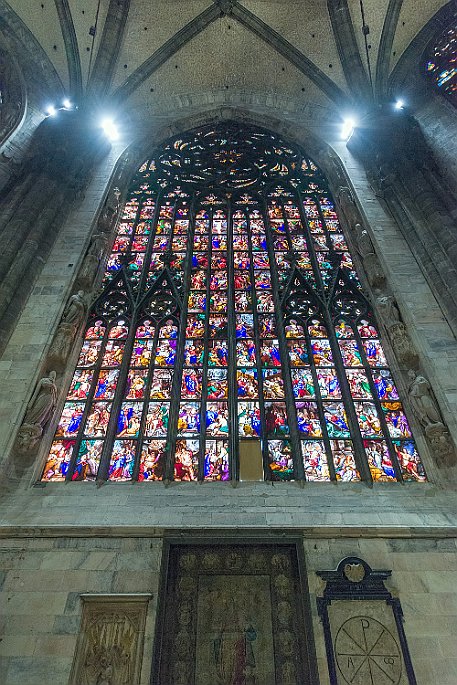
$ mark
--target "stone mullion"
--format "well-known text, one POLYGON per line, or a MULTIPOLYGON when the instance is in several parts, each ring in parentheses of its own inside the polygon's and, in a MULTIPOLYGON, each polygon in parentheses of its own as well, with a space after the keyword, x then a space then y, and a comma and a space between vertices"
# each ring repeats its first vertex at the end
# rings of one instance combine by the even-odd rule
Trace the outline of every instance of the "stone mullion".
MULTIPOLYGON (((123 355, 115 392, 111 408, 109 421, 104 439, 104 443, 97 476, 97 481, 103 481, 108 479, 109 463, 116 434, 119 414, 124 398, 125 385, 127 379, 134 342, 137 320, 137 314, 136 312, 129 318, 130 328, 123 350, 123 355)), ((111 326, 115 321, 111 321, 111 326)))
MULTIPOLYGON (((354 335, 360 352, 363 364, 369 383, 372 396, 371 400, 375 405, 377 410, 383 433, 383 436, 387 443, 389 452, 398 482, 403 482, 403 478, 395 450, 393 446, 391 437, 378 394, 377 390, 374 384, 372 373, 373 369, 368 363, 362 341, 355 324, 352 324, 354 335)), ((361 401, 371 401, 368 398, 361 401)), ((391 370, 385 367, 382 370, 391 370)), ((363 438, 369 440, 372 438, 363 438)), ((381 370, 381 367, 378 367, 381 370)))
MULTIPOLYGON (((79 454, 80 447, 81 443, 84 438, 86 423, 89 412, 92 407, 101 368, 107 345, 109 341, 109 331, 111 323, 103 319, 104 325, 106 329, 102 342, 96 363, 93 368, 93 377, 88 395, 84 401, 85 403, 84 410, 82 415, 79 429, 75 441, 72 454, 69 463, 66 477, 66 481, 71 481, 79 454)), ((68 401, 68 390, 64 404, 68 401)), ((81 369, 81 367, 76 366, 75 371, 81 369)), ((101 460, 100 461, 97 477, 100 470, 101 460)))
MULTIPOLYGON (((311 345, 308 327, 308 321, 301 318, 305 331, 305 336, 310 362, 310 366, 315 392, 315 399, 317 406, 322 429, 322 437, 325 447, 330 475, 331 480, 335 482, 336 478, 330 440, 328 434, 324 411, 324 406, 318 382, 317 371, 311 351, 311 345)), ((302 235, 306 241, 307 252, 310 257, 316 282, 320 283, 320 287, 323 289, 319 267, 314 251, 310 249, 313 245, 311 236, 303 209, 302 198, 298 190, 294 196, 299 212, 302 229, 302 235)), ((292 242, 286 214, 283 210, 289 240, 289 244, 292 249, 292 242)), ((299 432, 300 442, 300 449, 302 438, 299 432)), ((303 454, 302 456, 302 463, 304 469, 303 454)), ((297 366, 297 371, 301 368, 297 366)), ((315 205, 319 206, 318 201, 315 205)))
MULTIPOLYGON (((238 408, 237 365, 236 336, 236 317, 234 303, 235 290, 234 283, 233 217, 234 209, 230 200, 228 204, 227 227, 227 248, 226 253, 228 285, 227 335, 228 355, 227 381, 228 387, 229 432, 229 457, 230 479, 233 483, 239 479, 239 447, 238 408)), ((247 216, 245 212, 245 220, 247 216)))
MULTIPOLYGON (((281 362, 281 368, 285 392, 285 402, 290 434, 290 439, 294 455, 294 474, 298 481, 306 481, 303 460, 300 435, 298 428, 296 412, 291 375, 287 342, 284 327, 284 315, 280 295, 280 286, 276 263, 269 219, 268 204, 267 198, 263 210, 268 251, 270 262, 270 272, 272 279, 272 293, 274 305, 276 321, 276 330, 280 348, 281 362)), ((282 207, 283 218, 285 223, 285 214, 283 204, 282 207)), ((291 246, 290 239, 288 244, 291 246)))
MULTIPOLYGON (((365 451, 353 400, 343 361, 335 332, 335 328, 332 317, 329 310, 327 300, 324 310, 324 316, 329 334, 329 340, 341 389, 341 396, 346 410, 349 423, 350 433, 350 438, 354 444, 354 448, 355 459, 360 471, 363 480, 371 485, 373 481, 369 467, 365 455, 365 451)), ((319 200, 316 198, 317 209, 324 228, 324 234, 328 244, 330 242, 329 233, 319 200)), ((314 244, 311 247, 314 252, 314 244)))
MULTIPOLYGON (((350 437, 355 447, 354 451, 356 463, 358 467, 363 480, 370 484, 372 483, 372 479, 368 464, 365 458, 365 452, 356 414, 341 354, 335 332, 333 320, 328 307, 328 303, 326 300, 321 309, 324 318, 324 322, 327 329, 331 349, 337 375, 340 385, 342 397, 341 401, 346 409, 350 432, 350 437)), ((313 194, 313 199, 316 204, 326 239, 328 241, 328 231, 319 200, 317 196, 313 194)), ((311 239, 308 248, 313 263, 317 265, 319 276, 321 278, 313 241, 311 239)), ((302 203, 300 200, 300 211, 302 211, 302 203)), ((307 221, 304 225, 308 228, 307 221)), ((333 453, 331 456, 333 463, 333 453)))
MULTIPOLYGON (((142 413, 136 446, 137 451, 134 468, 132 475, 132 481, 138 480, 140 466, 142 445, 145 439, 144 433, 147 417, 151 381, 154 373, 155 353, 158 342, 158 331, 156 326, 153 341, 153 346, 154 358, 151 357, 150 363, 147 372, 147 380, 144 388, 142 413)), ((160 197, 158 193, 155 197, 156 204, 153 217, 151 221, 151 229, 145 254, 143 269, 138 286, 138 291, 137 302, 141 301, 145 290, 145 286, 149 270, 152 249, 155 238, 158 219, 160 208, 160 197)), ((140 218, 141 211, 145 199, 150 199, 144 196, 142 202, 139 203, 132 233, 130 244, 132 246, 133 241, 140 218)), ((136 329, 142 314, 140 312, 134 322, 134 341, 136 338, 136 329)), ((132 360, 130 354, 128 366, 128 373, 132 368, 132 360)))
MULTIPOLYGON (((212 246, 212 235, 214 208, 208 208, 209 220, 207 231, 208 242, 207 251, 206 251, 208 262, 206 270, 206 303, 204 315, 205 319, 203 342, 203 356, 200 406, 200 424, 199 447, 198 472, 198 481, 204 482, 204 454, 206 437, 206 408, 208 399, 207 394, 207 385, 210 337, 209 336, 209 318, 211 314, 210 309, 211 291, 210 286, 212 269, 211 264, 212 255, 213 251, 212 246)), ((200 368, 196 365, 196 369, 200 368)), ((192 271, 192 266, 189 270, 192 271)), ((199 234, 200 236, 206 234, 199 234)))
MULTIPOLYGON (((264 480, 271 480, 271 471, 269 467, 269 462, 268 441, 266 428, 265 405, 265 400, 263 392, 263 368, 260 352, 260 347, 264 339, 260 339, 260 329, 258 321, 259 315, 257 308, 257 293, 255 283, 255 274, 258 270, 254 269, 253 262, 252 237, 250 225, 250 210, 246 214, 247 224, 248 251, 250 266, 249 273, 251 281, 252 308, 254 329, 255 352, 258 377, 257 376, 259 404, 261 419, 261 440, 264 474, 264 480)), ((263 219, 266 230, 266 213, 264 213, 263 219)), ((270 274, 271 272, 271 263, 270 265, 270 274)))
MULTIPOLYGON (((184 273, 182 293, 182 302, 179 320, 179 327, 175 361, 170 402, 170 408, 169 421, 167 433, 167 452, 164 473, 164 481, 173 480, 174 476, 174 468, 175 450, 177 438, 177 425, 179 414, 179 405, 181 397, 181 386, 182 380, 184 351, 186 336, 186 327, 188 307, 188 298, 190 287, 193 245, 196 209, 195 206, 195 198, 189 205, 189 222, 188 235, 189 239, 186 251, 186 255, 183 266, 184 273)), ((173 236, 174 222, 172 228, 171 240, 173 236)))
MULTIPOLYGON (((310 359, 310 366, 314 387, 319 416, 321 422, 323 439, 326 451, 330 476, 332 480, 336 480, 333 455, 324 414, 324 405, 319 387, 316 366, 312 358, 310 338, 308 328, 308 320, 304 321, 306 342, 310 359)), ((323 296, 325 290, 322 277, 314 248, 313 237, 309 228, 307 218, 303 208, 303 197, 299 190, 296 190, 297 201, 302 227, 302 233, 306 241, 307 252, 309 256, 315 281, 318 285, 320 296, 323 296)), ((320 306, 320 311, 324 314, 326 308, 323 301, 319 296, 320 306)), ((312 198, 320 212, 320 202, 314 194, 312 198)), ((319 212, 319 218, 324 228, 325 226, 323 218, 319 212)), ((329 339, 332 328, 329 329, 329 339)))

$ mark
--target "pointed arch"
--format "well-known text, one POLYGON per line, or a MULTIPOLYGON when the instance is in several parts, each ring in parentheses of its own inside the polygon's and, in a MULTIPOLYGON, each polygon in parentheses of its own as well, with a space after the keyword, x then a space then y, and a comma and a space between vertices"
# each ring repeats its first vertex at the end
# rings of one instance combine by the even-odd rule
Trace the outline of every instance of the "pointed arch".
POLYGON ((221 481, 239 478, 239 451, 246 441, 263 466, 265 478, 275 480, 425 480, 425 476, 378 335, 368 301, 364 298, 326 181, 318 167, 298 147, 263 129, 227 122, 172 136, 144 161, 134 177, 105 270, 103 291, 93 308, 78 363, 42 479, 177 480, 221 481))

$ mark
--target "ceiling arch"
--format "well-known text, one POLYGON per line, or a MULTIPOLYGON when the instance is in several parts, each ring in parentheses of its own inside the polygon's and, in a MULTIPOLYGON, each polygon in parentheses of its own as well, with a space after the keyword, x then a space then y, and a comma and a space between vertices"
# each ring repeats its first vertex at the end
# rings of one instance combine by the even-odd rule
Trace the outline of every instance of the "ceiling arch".
MULTIPOLYGON (((273 48, 278 67, 289 63, 289 72, 285 72, 284 79, 298 71, 342 111, 350 105, 370 100, 372 96, 368 68, 369 62, 378 98, 386 97, 389 78, 398 61, 434 14, 447 4, 444 0, 363 0, 364 21, 360 14, 360 0, 203 0, 130 0, 43 0, 39 3, 28 0, 0 0, 0 31, 23 44, 30 57, 39 64, 51 89, 58 93, 66 92, 80 102, 88 95, 99 100, 113 97, 120 105, 139 88, 144 95, 141 106, 149 107, 143 84, 186 46, 194 43, 197 36, 208 29, 221 15, 229 18, 233 25, 241 25, 262 41, 256 43, 260 63, 273 48)), ((255 90, 256 68, 250 70, 238 59, 239 76, 255 90)), ((234 31, 225 37, 236 51, 239 32, 234 31)), ((305 85, 305 97, 315 98, 314 90, 305 85)), ((198 96, 192 83, 186 83, 193 96, 198 96)), ((186 54, 192 62, 198 57, 189 50, 186 54)), ((217 63, 219 50, 211 56, 217 63)), ((155 90, 149 97, 155 99, 155 90)))

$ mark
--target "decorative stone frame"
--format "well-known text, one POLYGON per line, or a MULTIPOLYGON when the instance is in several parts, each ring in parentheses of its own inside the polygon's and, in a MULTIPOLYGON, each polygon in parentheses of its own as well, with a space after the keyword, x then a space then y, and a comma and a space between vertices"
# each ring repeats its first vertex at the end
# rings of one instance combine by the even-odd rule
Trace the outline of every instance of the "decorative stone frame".
MULTIPOLYGON (((313 631, 311 609, 302 538, 287 536, 275 536, 235 538, 228 532, 227 536, 223 533, 218 539, 211 536, 189 535, 185 542, 179 537, 165 537, 162 556, 161 577, 155 631, 155 638, 150 685, 166 685, 160 678, 161 655, 164 643, 164 630, 166 615, 171 609, 167 600, 167 589, 170 578, 170 557, 173 550, 197 550, 205 547, 207 552, 212 552, 216 555, 226 552, 236 554, 240 549, 245 550, 245 554, 260 548, 264 551, 268 548, 272 556, 281 553, 281 549, 288 550, 294 556, 296 576, 295 595, 298 616, 302 627, 303 639, 297 643, 298 659, 303 659, 304 669, 308 674, 308 680, 302 685, 318 685, 319 681, 313 631)), ((281 653, 277 655, 280 662, 288 658, 281 653)), ((197 564, 196 575, 202 569, 197 564)), ((277 685, 282 685, 283 680, 279 680, 277 685)), ((284 680, 289 685, 292 681, 284 680)), ((255 573, 262 573, 260 569, 255 573)), ((215 571, 210 568, 208 572, 215 571)))
POLYGON ((317 575, 327 583, 323 596, 317 598, 318 612, 323 624, 330 681, 330 685, 345 685, 349 683, 363 683, 362 679, 353 680, 367 663, 372 685, 387 682, 373 677, 372 668, 375 674, 384 668, 392 685, 418 685, 416 680, 403 626, 403 614, 399 598, 393 597, 385 587, 384 582, 393 572, 386 570, 374 570, 364 561, 356 557, 345 557, 334 571, 316 571, 317 575), (360 601, 360 610, 354 612, 358 615, 351 616, 351 605, 360 601), (358 633, 354 632, 360 624, 363 637, 363 642, 357 641, 358 633), (339 644, 350 649, 348 653, 339 653, 339 644), (372 652, 376 644, 380 649, 381 655, 372 652), (395 627, 398 635, 394 636, 391 631, 395 627), (373 640, 368 632, 373 627, 373 640))

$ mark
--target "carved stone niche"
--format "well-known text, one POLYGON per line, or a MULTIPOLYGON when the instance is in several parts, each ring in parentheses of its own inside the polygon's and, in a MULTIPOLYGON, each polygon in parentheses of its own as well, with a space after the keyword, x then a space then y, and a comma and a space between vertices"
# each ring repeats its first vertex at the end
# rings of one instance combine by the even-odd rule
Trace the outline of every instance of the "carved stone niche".
POLYGON ((100 595, 93 595, 81 595, 82 603, 82 620, 69 685, 137 685, 140 679, 143 649, 145 624, 150 594, 100 595))
POLYGON ((403 626, 403 615, 399 599, 392 596, 383 583, 391 574, 391 570, 374 570, 362 559, 355 557, 346 557, 339 564, 336 570, 318 571, 317 575, 327 583, 322 597, 317 598, 318 612, 323 624, 330 685, 417 685, 403 626))

